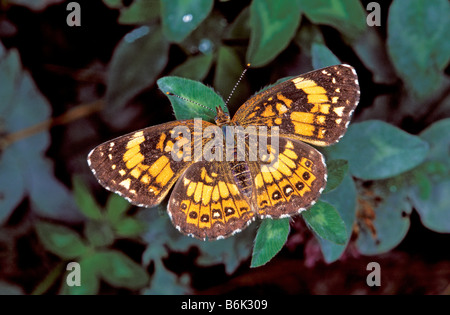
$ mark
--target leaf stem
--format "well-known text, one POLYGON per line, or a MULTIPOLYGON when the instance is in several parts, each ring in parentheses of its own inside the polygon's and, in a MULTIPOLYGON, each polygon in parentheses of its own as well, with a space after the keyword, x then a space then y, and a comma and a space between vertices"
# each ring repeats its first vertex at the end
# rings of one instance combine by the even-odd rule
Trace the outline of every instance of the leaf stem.
POLYGON ((60 275, 64 272, 64 267, 67 263, 65 261, 61 261, 54 269, 50 271, 48 275, 45 277, 43 281, 39 283, 37 287, 31 292, 31 295, 41 295, 48 291, 55 282, 60 275))

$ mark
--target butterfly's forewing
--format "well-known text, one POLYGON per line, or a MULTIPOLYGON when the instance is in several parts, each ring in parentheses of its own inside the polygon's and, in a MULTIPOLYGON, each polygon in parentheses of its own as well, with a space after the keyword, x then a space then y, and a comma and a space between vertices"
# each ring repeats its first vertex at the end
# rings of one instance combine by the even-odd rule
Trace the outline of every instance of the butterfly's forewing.
POLYGON ((197 130, 201 130, 213 124, 204 121, 199 124, 198 128, 194 128, 194 120, 172 122, 150 127, 128 134, 106 142, 93 149, 88 156, 88 163, 92 171, 101 185, 107 189, 122 196, 135 205, 151 207, 161 202, 175 182, 186 168, 194 162, 192 154, 187 160, 183 154, 183 149, 189 146, 191 154, 195 151, 194 145, 203 145, 208 139, 202 139, 201 144, 192 141, 197 130), (183 147, 184 142, 188 145, 183 147))
POLYGON ((307 73, 279 84, 249 99, 236 113, 232 121, 241 126, 255 125, 266 126, 279 126, 281 135, 311 143, 315 145, 326 146, 336 143, 344 134, 353 112, 359 101, 360 94, 358 80, 355 70, 350 65, 337 65, 307 73))

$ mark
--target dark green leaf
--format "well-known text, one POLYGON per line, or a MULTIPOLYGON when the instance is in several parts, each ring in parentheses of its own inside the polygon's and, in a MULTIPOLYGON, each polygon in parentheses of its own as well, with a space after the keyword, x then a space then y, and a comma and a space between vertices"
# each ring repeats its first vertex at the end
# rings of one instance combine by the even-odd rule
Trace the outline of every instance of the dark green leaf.
POLYGON ((174 69, 170 74, 170 76, 175 76, 182 77, 198 81, 202 81, 208 73, 211 67, 213 59, 213 54, 204 54, 192 57, 189 57, 185 62, 174 69))
POLYGON ((366 23, 366 14, 361 4, 358 0, 317 0, 313 1, 307 0, 299 0, 300 4, 300 10, 304 12, 307 17, 314 23, 319 24, 323 24, 333 26, 349 38, 356 38, 362 35, 367 26, 366 23))
POLYGON ((271 61, 282 51, 286 48, 296 33, 300 20, 301 16, 297 1, 285 0, 269 1, 271 0, 260 0, 258 1, 252 1, 250 8, 250 23, 251 33, 249 47, 247 53, 247 61, 254 67, 260 67, 266 65, 271 61))
POLYGON ((341 140, 338 144, 326 149, 327 155, 329 159, 343 159, 348 160, 350 172, 356 177, 367 180, 380 179, 396 176, 417 166, 425 160, 428 150, 428 144, 420 138, 407 133, 403 130, 381 121, 372 120, 350 125, 348 132, 341 140))
POLYGON ((317 235, 326 240, 332 241, 337 244, 345 244, 348 239, 347 231, 345 223, 333 205, 323 201, 318 201, 313 207, 306 211, 302 212, 303 217, 308 225, 317 235))
POLYGON ((110 195, 107 201, 106 208, 106 215, 108 219, 111 223, 113 225, 120 221, 121 219, 129 208, 130 208, 130 204, 127 200, 120 196, 116 194, 110 194, 110 195))
POLYGON ((329 263, 336 261, 343 253, 351 236, 356 217, 356 198, 357 200, 355 184, 348 172, 341 185, 331 192, 321 196, 321 200, 329 203, 334 206, 339 213, 345 224, 347 232, 347 243, 343 246, 319 237, 318 239, 325 261, 329 263))
POLYGON ((278 220, 267 219, 263 220, 258 230, 256 237, 252 256, 251 267, 258 267, 263 265, 270 261, 282 248, 286 242, 290 230, 289 221, 289 217, 284 219, 276 219, 278 220))
POLYGON ((146 227, 143 223, 131 217, 128 217, 121 220, 114 225, 115 229, 118 236, 125 237, 134 237, 138 236, 144 232, 146 227))
POLYGON ((227 29, 227 32, 225 36, 228 39, 248 39, 250 36, 251 29, 250 28, 250 7, 245 7, 239 14, 232 23, 227 29))
POLYGON ((10 150, 7 150, 0 155, 0 172, 2 179, 0 182, 0 225, 7 221, 13 211, 25 195, 25 182, 23 176, 17 176, 21 174, 21 169, 19 164, 15 157, 10 150))
POLYGON ((38 235, 40 240, 46 249, 58 256, 64 259, 72 259, 76 258, 80 256, 85 252, 87 248, 77 233, 70 229, 61 225, 57 225, 45 222, 38 222, 36 225, 36 231, 38 235))
POLYGON ((335 189, 339 186, 344 178, 348 171, 348 161, 344 160, 338 160, 340 159, 336 160, 327 161, 327 168, 328 172, 327 183, 326 189, 323 192, 324 194, 334 190, 335 189))
POLYGON ((112 229, 109 225, 104 222, 96 221, 87 221, 85 225, 84 233, 87 239, 92 247, 103 247, 111 245, 114 241, 115 237, 114 238, 114 233, 112 229))
POLYGON ((73 185, 73 191, 76 204, 77 203, 78 207, 85 216, 90 219, 96 220, 100 220, 103 216, 100 208, 95 200, 82 180, 78 177, 73 177, 72 181, 73 185))
POLYGON ((314 69, 319 69, 330 66, 339 64, 341 63, 339 59, 332 53, 330 49, 323 44, 317 43, 313 43, 311 47, 312 60, 312 64, 314 69))
POLYGON ((387 43, 390 56, 398 74, 420 99, 431 95, 440 87, 443 77, 442 72, 450 60, 450 42, 448 38, 448 29, 450 29, 450 3, 446 0, 427 1, 423 0, 394 0, 390 8, 388 19, 388 36, 387 43))
POLYGON ((215 91, 199 82, 183 78, 175 77, 163 77, 157 81, 158 86, 163 93, 170 92, 184 98, 199 104, 197 104, 181 99, 179 97, 168 95, 175 113, 176 118, 179 120, 186 119, 201 118, 210 121, 214 121, 217 106, 221 107, 226 111, 222 98, 214 92, 215 91), (204 106, 209 107, 209 110, 203 107, 204 106))
POLYGON ((144 268, 119 251, 112 250, 110 251, 97 252, 99 263, 102 267, 99 271, 102 278, 108 283, 113 286, 136 290, 136 289, 140 289, 148 285, 149 277, 144 268))
POLYGON ((82 258, 79 262, 81 271, 80 274, 81 281, 80 286, 68 286, 65 280, 67 279, 71 270, 66 271, 62 281, 61 290, 61 294, 66 295, 93 295, 98 294, 99 288, 100 287, 99 270, 102 268, 100 256, 96 254, 94 254, 87 257, 82 258))
POLYGON ((161 13, 163 29, 164 33, 170 42, 171 41, 179 43, 189 35, 193 30, 197 28, 202 21, 208 16, 212 9, 213 5, 213 0, 192 0, 188 1, 182 0, 165 0, 161 2, 161 13))
POLYGON ((449 157, 450 143, 450 118, 446 118, 438 121, 434 123, 420 134, 420 138, 428 142, 430 149, 428 153, 427 160, 432 161, 436 161, 444 163, 450 170, 450 161, 449 157))
POLYGON ((154 19, 159 18, 160 10, 160 0, 134 0, 132 4, 127 7, 123 7, 120 12, 119 23, 124 24, 145 24, 154 19))
POLYGON ((139 93, 152 85, 167 63, 169 44, 164 38, 160 29, 156 27, 142 26, 133 30, 124 37, 115 50, 110 65, 107 81, 107 89, 106 93, 107 111, 110 113, 125 105, 130 100, 139 93))

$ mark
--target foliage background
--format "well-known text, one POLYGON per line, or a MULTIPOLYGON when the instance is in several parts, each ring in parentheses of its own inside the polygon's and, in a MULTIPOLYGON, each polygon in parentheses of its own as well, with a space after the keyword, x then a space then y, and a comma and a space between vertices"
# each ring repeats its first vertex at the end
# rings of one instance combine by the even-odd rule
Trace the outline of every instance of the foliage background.
MULTIPOLYGON (((1 0, 0 29, 0 133, 1 137, 0 176, 0 294, 178 294, 191 293, 386 294, 409 293, 428 294, 449 293, 450 269, 450 199, 447 193, 450 187, 450 121, 449 72, 450 44, 446 32, 450 27, 450 6, 446 0, 405 0, 381 1, 381 26, 369 27, 366 22, 368 0, 255 0, 251 1, 169 0, 127 0, 81 1, 82 26, 69 28, 66 23, 68 1, 54 0, 1 0), (256 222, 241 234, 223 241, 204 243, 182 236, 170 224, 163 205, 153 209, 139 209, 105 190, 97 184, 86 163, 87 153, 99 143, 137 129, 173 120, 192 113, 180 113, 157 87, 164 89, 163 81, 155 81, 164 76, 179 76, 201 81, 226 98, 247 62, 253 63, 228 106, 231 113, 258 90, 283 78, 341 62, 353 65, 357 70, 361 87, 361 100, 347 134, 338 145, 322 150, 327 157, 329 172, 337 182, 322 197, 316 218, 256 222), (82 288, 72 288, 65 285, 65 266, 70 261, 79 261, 82 267, 82 288), (325 213, 332 213, 345 229, 344 242, 318 228, 327 224, 325 213), (371 261, 379 262, 382 269, 382 287, 368 288, 366 264, 371 261), (277 231, 276 238, 268 236, 267 231, 277 231)), ((202 103, 213 106, 214 98, 208 95, 202 103)))

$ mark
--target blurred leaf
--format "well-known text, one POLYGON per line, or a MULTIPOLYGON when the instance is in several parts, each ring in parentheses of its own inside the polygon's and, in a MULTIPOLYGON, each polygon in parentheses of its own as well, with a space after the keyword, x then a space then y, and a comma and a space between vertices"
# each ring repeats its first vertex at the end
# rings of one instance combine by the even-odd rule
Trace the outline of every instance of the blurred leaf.
MULTIPOLYGON (((223 45, 219 50, 214 77, 214 86, 218 93, 224 97, 228 97, 233 90, 234 86, 238 81, 244 69, 243 65, 234 49, 223 45)), ((245 101, 248 96, 249 86, 248 82, 244 77, 234 92, 232 98, 229 100, 231 104, 241 105, 245 101)))
POLYGON ((74 197, 76 202, 78 206, 81 211, 87 218, 95 220, 100 220, 103 216, 102 211, 84 183, 80 178, 75 176, 72 180, 74 197))
MULTIPOLYGON (((64 220, 76 220, 80 219, 78 210, 68 189, 59 182, 53 175, 52 162, 43 155, 51 142, 48 131, 33 134, 24 138, 19 138, 3 148, 0 158, 0 166, 2 183, 8 183, 9 187, 0 183, 0 203, 2 207, 0 211, 0 222, 4 222, 27 192, 29 196, 32 208, 41 215, 64 220)), ((18 53, 13 49, 8 52, 0 45, 0 95, 0 120, 2 133, 12 135, 48 120, 50 116, 50 105, 37 88, 28 73, 22 69, 18 53)))
POLYGON ((200 118, 213 122, 216 115, 216 106, 220 106, 227 112, 228 112, 221 97, 214 92, 214 90, 197 81, 176 77, 163 77, 158 80, 157 83, 160 90, 165 93, 170 92, 184 98, 210 108, 210 110, 191 102, 179 98, 179 97, 168 95, 168 97, 172 105, 175 115, 178 120, 200 118))
POLYGON ((64 274, 60 292, 64 295, 93 295, 98 294, 99 288, 100 287, 99 270, 103 267, 101 264, 102 262, 99 255, 95 254, 82 258, 79 262, 81 271, 80 275, 81 279, 81 286, 68 286, 65 280, 66 280, 68 275, 71 271, 66 271, 65 276, 64 274))
POLYGON ((104 251, 96 253, 98 256, 98 263, 101 267, 99 273, 104 280, 111 285, 118 287, 125 288, 133 290, 140 289, 148 285, 149 277, 145 270, 141 266, 119 251, 112 250, 110 251, 104 251))
POLYGON ((423 0, 394 0, 389 10, 388 23, 388 37, 387 42, 389 54, 397 72, 417 97, 424 98, 434 93, 440 86, 443 78, 442 73, 450 59, 450 42, 448 38, 448 29, 450 29, 450 5, 448 1, 444 0, 429 1, 423 0))
POLYGON ((300 4, 300 10, 304 12, 308 19, 317 24, 323 24, 332 26, 350 38, 357 38, 363 33, 367 26, 366 23, 366 13, 360 2, 357 0, 317 0, 313 1, 307 0, 299 0, 300 4))
POLYGON ((116 194, 110 194, 106 204, 106 216, 113 226, 114 225, 121 220, 121 219, 125 214, 130 207, 130 204, 127 200, 120 196, 116 194))
POLYGON ((317 238, 321 248, 325 261, 329 263, 338 260, 346 248, 351 236, 356 218, 356 189, 355 184, 351 176, 347 173, 342 182, 336 189, 326 194, 321 196, 321 200, 329 203, 335 207, 345 224, 347 232, 347 242, 343 245, 337 244, 322 238, 317 238))
POLYGON ((373 212, 375 219, 371 220, 375 229, 376 235, 374 236, 371 229, 364 220, 359 220, 359 230, 358 237, 356 242, 359 252, 365 255, 374 255, 386 252, 397 246, 403 239, 409 229, 410 224, 409 215, 413 209, 408 201, 406 193, 408 191, 403 186, 404 182, 398 182, 398 178, 388 179, 389 180, 376 181, 372 190, 375 195, 383 198, 378 204, 374 204, 371 209, 360 209, 359 211, 373 212))
POLYGON ((135 219, 130 217, 128 217, 121 220, 114 225, 114 227, 118 236, 125 237, 134 237, 138 236, 144 232, 146 227, 143 223, 138 220, 135 219))
POLYGON ((331 160, 326 162, 328 171, 327 184, 325 189, 323 192, 323 194, 327 193, 334 190, 335 189, 340 185, 345 176, 348 172, 348 162, 349 161, 337 159, 339 160, 331 160))
POLYGON ((99 221, 94 221, 88 220, 85 224, 84 234, 89 242, 93 247, 104 247, 113 244, 115 239, 114 232, 111 227, 107 224, 103 222, 99 221))
POLYGON ((134 0, 130 6, 121 8, 120 15, 118 21, 121 24, 145 24, 154 19, 158 18, 160 13, 160 0, 134 0))
POLYGON ((170 76, 175 76, 182 77, 198 81, 202 81, 208 73, 211 67, 213 59, 213 55, 211 53, 203 55, 203 54, 197 56, 189 57, 185 62, 174 69, 170 74, 170 76))
POLYGON ((438 161, 444 163, 450 170, 450 161, 449 157, 450 153, 450 118, 446 118, 438 121, 434 123, 426 129, 420 134, 420 138, 428 142, 430 148, 428 153, 427 160, 432 161, 438 161))
POLYGON ((116 48, 111 59, 107 82, 106 101, 107 105, 106 110, 110 113, 114 113, 139 93, 152 85, 167 63, 169 44, 164 38, 160 29, 156 27, 142 26, 128 33, 121 41, 116 48))
POLYGON ((247 61, 254 67, 260 67, 266 65, 276 57, 279 53, 285 49, 293 38, 299 25, 301 16, 297 1, 285 0, 272 1, 266 0, 252 1, 250 8, 250 23, 251 33, 249 47, 247 53, 247 61))
POLYGON ((122 0, 103 0, 103 3, 109 7, 114 9, 118 9, 123 7, 124 6, 122 0))
POLYGON ((142 293, 148 295, 180 295, 185 294, 192 293, 189 284, 190 280, 188 275, 183 275, 179 277, 165 268, 161 261, 157 261, 155 264, 155 270, 151 278, 151 283, 150 288, 144 289, 142 293))
POLYGON ((250 7, 245 7, 239 14, 228 28, 226 33, 225 38, 230 39, 246 39, 250 38, 250 31, 251 33, 250 24, 250 7))
POLYGON ((179 43, 189 35, 193 30, 197 28, 202 21, 208 16, 212 9, 213 5, 213 0, 161 0, 161 12, 162 24, 164 33, 168 40, 179 43))
POLYGON ((258 267, 264 265, 272 259, 283 247, 287 240, 290 229, 289 222, 289 218, 288 218, 274 220, 270 219, 264 219, 261 224, 258 230, 254 244, 253 252, 252 256, 251 267, 258 267))
POLYGON ((8 0, 9 5, 10 4, 14 4, 23 6, 27 7, 32 10, 39 11, 45 9, 47 6, 63 2, 63 0, 8 0))
POLYGON ((311 47, 312 60, 312 64, 314 69, 319 69, 334 65, 341 64, 340 60, 332 53, 330 49, 323 44, 317 43, 313 43, 311 47))
POLYGON ((305 221, 312 230, 320 237, 326 240, 328 240, 341 245, 347 243, 348 237, 345 223, 337 211, 334 206, 326 202, 319 200, 313 207, 308 210, 302 212, 302 215, 305 221))
POLYGON ((70 229, 61 225, 57 225, 41 221, 36 223, 36 231, 38 235, 40 240, 46 249, 58 256, 64 259, 73 259, 78 257, 85 253, 87 248, 77 233, 70 229))
POLYGON ((355 176, 359 178, 368 180, 392 177, 414 168, 425 160, 428 150, 428 144, 419 138, 408 133, 394 126, 381 121, 371 120, 366 122, 352 124, 345 135, 338 144, 325 149, 329 159, 343 159, 348 160, 350 172, 355 176))

